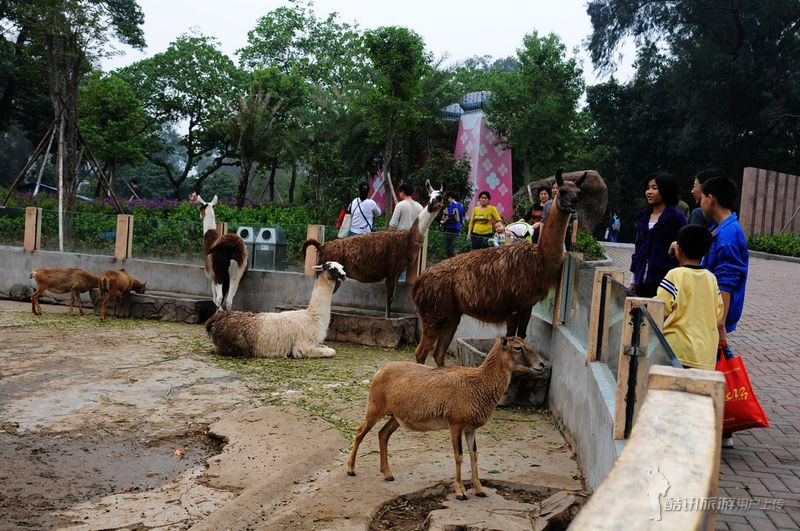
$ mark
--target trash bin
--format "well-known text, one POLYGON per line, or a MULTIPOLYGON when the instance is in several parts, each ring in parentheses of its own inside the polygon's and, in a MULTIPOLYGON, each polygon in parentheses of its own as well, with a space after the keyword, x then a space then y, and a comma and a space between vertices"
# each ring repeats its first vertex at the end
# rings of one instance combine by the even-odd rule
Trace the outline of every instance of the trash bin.
POLYGON ((239 226, 236 232, 242 239, 245 245, 245 247, 248 253, 248 268, 253 269, 254 264, 256 229, 250 226, 239 226))
POLYGON ((265 270, 282 271, 286 270, 287 248, 285 234, 282 229, 275 227, 263 227, 258 229, 255 238, 255 249, 253 255, 253 263, 252 268, 255 270, 265 270))

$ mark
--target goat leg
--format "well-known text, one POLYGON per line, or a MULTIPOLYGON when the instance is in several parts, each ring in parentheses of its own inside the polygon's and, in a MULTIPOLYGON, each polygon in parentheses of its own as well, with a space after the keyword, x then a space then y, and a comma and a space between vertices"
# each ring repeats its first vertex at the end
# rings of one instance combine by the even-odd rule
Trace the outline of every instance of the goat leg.
POLYGON ((381 416, 373 412, 371 413, 368 406, 367 414, 365 420, 359 428, 356 434, 351 452, 347 464, 347 474, 351 476, 355 476, 355 463, 358 449, 363 439, 366 435, 380 418, 381 416))
POLYGON ((400 425, 393 415, 382 428, 379 433, 380 465, 380 471, 383 475, 385 481, 394 481, 394 478, 390 470, 388 462, 388 441, 391 435, 400 425))
POLYGON ((41 306, 39 305, 38 300, 41 295, 45 290, 40 288, 35 291, 31 297, 32 311, 34 315, 41 316, 42 314, 41 306))
POLYGON ((453 448, 455 461, 455 470, 454 489, 457 499, 462 500, 467 500, 466 490, 461 480, 461 466, 463 458, 462 437, 462 427, 451 423, 450 428, 451 440, 453 448))
POLYGON ((100 307, 100 316, 99 318, 101 322, 106 320, 106 311, 107 305, 112 295, 106 292, 102 296, 100 307))
POLYGON ((477 454, 477 447, 475 435, 475 430, 464 430, 465 439, 470 454, 471 476, 472 485, 476 496, 481 497, 485 497, 486 493, 483 488, 478 477, 477 454))

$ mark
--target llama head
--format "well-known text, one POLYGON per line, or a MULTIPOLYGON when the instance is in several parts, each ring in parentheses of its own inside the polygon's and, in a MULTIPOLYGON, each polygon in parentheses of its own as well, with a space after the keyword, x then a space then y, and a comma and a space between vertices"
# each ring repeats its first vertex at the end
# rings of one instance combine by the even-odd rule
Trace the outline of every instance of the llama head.
POLYGON ((337 291, 341 283, 346 277, 346 273, 343 266, 339 263, 334 261, 329 261, 320 265, 316 265, 312 268, 317 271, 317 275, 326 274, 328 279, 335 282, 334 293, 337 291))
POLYGON ((201 219, 205 219, 207 212, 209 212, 208 207, 212 207, 210 211, 213 215, 213 208, 218 202, 218 197, 219 196, 215 195, 210 202, 205 202, 202 198, 197 192, 193 192, 189 199, 193 202, 199 205, 200 215, 201 219))
POLYGON ((439 190, 434 189, 430 184, 429 180, 426 180, 426 188, 428 192, 429 196, 429 201, 427 207, 427 211, 430 213, 435 213, 441 210, 444 205, 444 201, 443 186, 440 186, 439 190))
POLYGON ((580 178, 575 181, 564 181, 561 176, 561 170, 559 169, 556 174, 556 181, 559 186, 559 192, 556 198, 556 205, 560 210, 572 212, 576 211, 582 195, 581 188, 587 176, 587 171, 580 178))
POLYGON ((545 363, 539 355, 525 340, 518 337, 503 337, 498 339, 493 349, 501 349, 510 360, 513 372, 533 374, 540 374, 545 368, 545 363))

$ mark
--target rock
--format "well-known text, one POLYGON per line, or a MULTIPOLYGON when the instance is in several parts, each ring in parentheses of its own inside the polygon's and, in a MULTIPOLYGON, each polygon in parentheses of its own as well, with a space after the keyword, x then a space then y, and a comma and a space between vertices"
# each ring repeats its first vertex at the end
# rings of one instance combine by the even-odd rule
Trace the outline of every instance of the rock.
POLYGON ((487 494, 485 498, 475 497, 472 491, 468 490, 468 499, 464 501, 457 500, 454 493, 450 494, 445 504, 446 508, 431 511, 422 527, 431 531, 449 531, 454 530, 473 531, 494 530, 529 531, 531 527, 530 513, 539 508, 535 505, 508 500, 497 494, 494 489, 483 487, 487 494))
MULTIPOLYGON (((144 294, 131 294, 130 299, 129 316, 134 318, 149 319, 177 322, 184 322, 190 324, 204 323, 217 309, 211 300, 173 293, 155 292, 149 292, 144 294)), ((110 302, 106 310, 107 316, 114 316, 116 302, 110 302)), ((99 314, 99 296, 92 295, 92 301, 95 307, 95 314, 99 314)))
POLYGON ((30 285, 22 284, 15 284, 10 287, 9 292, 9 299, 17 301, 30 301, 30 299, 35 290, 30 285))
POLYGON ((533 517, 534 523, 532 528, 536 531, 550 531, 566 529, 578 512, 585 501, 585 496, 578 494, 565 491, 561 491, 540 502, 540 508, 535 512, 533 517))

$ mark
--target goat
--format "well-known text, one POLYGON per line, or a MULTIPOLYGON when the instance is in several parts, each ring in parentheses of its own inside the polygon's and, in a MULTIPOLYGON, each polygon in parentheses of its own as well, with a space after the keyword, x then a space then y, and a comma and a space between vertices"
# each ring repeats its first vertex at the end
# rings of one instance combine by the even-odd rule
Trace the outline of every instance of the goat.
POLYGON ((315 246, 319 252, 318 264, 332 260, 341 263, 347 272, 348 277, 364 283, 378 282, 385 279, 386 291, 385 317, 389 319, 395 290, 399 278, 403 271, 408 270, 417 259, 427 231, 431 223, 444 206, 442 190, 434 190, 427 180, 426 185, 429 195, 429 203, 419 214, 409 230, 397 230, 373 232, 335 240, 322 244, 313 239, 306 240, 301 248, 304 257, 308 246, 315 246))
POLYGON ((105 321, 107 304, 113 299, 117 299, 115 310, 115 317, 124 317, 129 315, 130 300, 129 299, 131 291, 141 294, 145 293, 146 289, 146 283, 141 282, 132 276, 123 268, 119 270, 106 270, 102 272, 99 281, 99 285, 101 297, 100 304, 100 321, 105 321))
POLYGON ((216 194, 210 202, 205 202, 195 191, 190 199, 199 203, 200 216, 203 223, 204 239, 204 268, 206 276, 211 282, 213 299, 218 311, 222 309, 230 310, 240 281, 248 267, 248 252, 241 237, 235 234, 226 234, 219 236, 216 229, 216 222, 213 207, 219 202, 216 194))
POLYGON ((555 177, 559 187, 559 193, 551 209, 538 244, 524 243, 476 250, 447 259, 426 270, 415 283, 412 295, 417 308, 423 334, 415 352, 417 362, 424 364, 429 351, 435 348, 434 358, 437 365, 442 368, 447 349, 464 313, 481 321, 494 323, 506 322, 508 336, 525 337, 533 305, 545 298, 550 288, 558 285, 562 262, 565 255, 564 241, 569 219, 581 200, 580 188, 586 178, 585 174, 575 182, 562 181, 560 169, 555 177))
POLYGON ((205 324, 207 334, 221 355, 242 355, 260 357, 287 357, 291 358, 318 357, 331 357, 335 355, 335 350, 322 344, 327 334, 330 318, 332 296, 346 276, 344 268, 336 262, 328 262, 314 267, 317 274, 308 308, 278 313, 256 313, 236 311, 218 312, 210 317, 205 324))
POLYGON ((80 294, 98 287, 98 278, 81 269, 75 268, 40 268, 33 271, 29 277, 36 282, 37 288, 31 297, 33 315, 42 315, 42 310, 38 300, 44 291, 49 291, 58 294, 71 293, 69 314, 73 314, 73 307, 76 303, 81 316, 84 313, 80 299, 80 294))
POLYGON ((474 368, 457 366, 438 368, 407 362, 389 362, 378 370, 371 383, 365 418, 357 432, 347 464, 347 475, 355 476, 355 464, 358 448, 364 437, 385 414, 391 416, 379 433, 380 471, 387 482, 395 480, 388 463, 388 439, 399 426, 416 431, 427 431, 449 429, 455 458, 455 472, 454 489, 458 499, 466 500, 466 491, 461 481, 462 445, 462 433, 465 437, 470 456, 472 485, 476 496, 486 496, 478 477, 475 430, 485 424, 508 386, 513 371, 538 374, 544 369, 544 363, 535 351, 520 337, 499 338, 480 367, 474 368))

